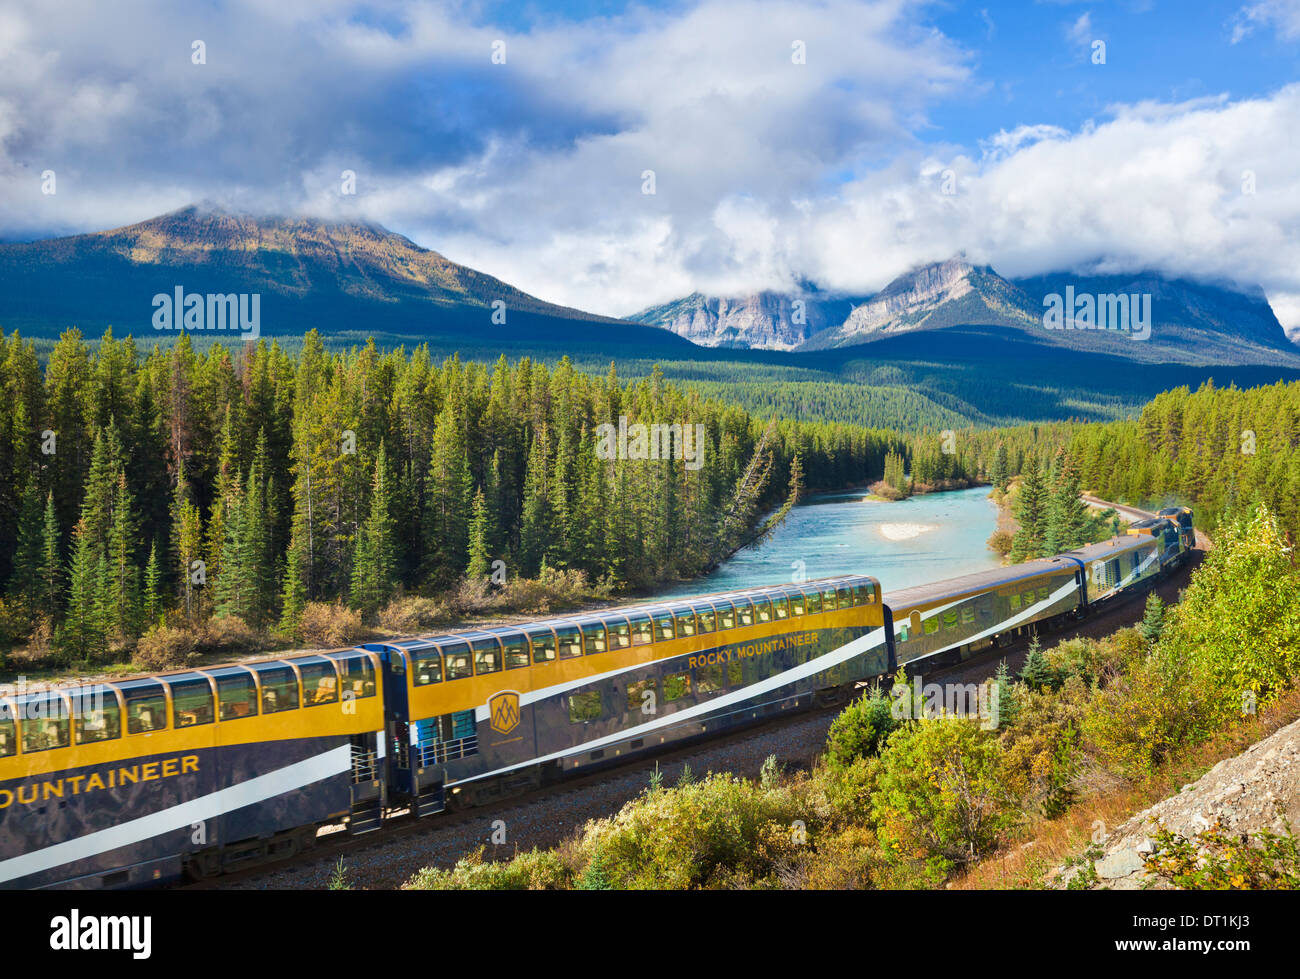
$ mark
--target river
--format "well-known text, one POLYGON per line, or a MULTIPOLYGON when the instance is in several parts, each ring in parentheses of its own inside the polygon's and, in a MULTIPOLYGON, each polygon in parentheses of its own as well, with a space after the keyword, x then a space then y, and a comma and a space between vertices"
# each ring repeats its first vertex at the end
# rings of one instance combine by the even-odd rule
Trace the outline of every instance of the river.
POLYGON ((1001 562, 986 543, 996 526, 997 513, 986 486, 972 489, 922 495, 895 502, 875 501, 860 491, 816 495, 794 508, 780 527, 762 545, 741 550, 708 575, 676 587, 656 597, 669 598, 788 582, 799 577, 800 570, 810 579, 848 573, 869 574, 879 580, 885 592, 997 567, 1001 562))

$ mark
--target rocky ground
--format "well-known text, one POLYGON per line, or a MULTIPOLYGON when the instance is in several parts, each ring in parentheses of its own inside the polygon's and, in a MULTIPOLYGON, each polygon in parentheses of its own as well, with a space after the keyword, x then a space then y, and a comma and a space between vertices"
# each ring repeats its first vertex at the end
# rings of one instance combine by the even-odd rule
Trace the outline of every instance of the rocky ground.
MULTIPOLYGON (((1189 839, 1216 823, 1228 834, 1247 835, 1266 828, 1282 833, 1288 825, 1300 830, 1300 720, 1280 729, 1237 756, 1221 761, 1195 782, 1183 787, 1177 794, 1146 809, 1115 829, 1104 842, 1102 856, 1093 863, 1100 882, 1093 887, 1120 890, 1172 887, 1144 871, 1144 857, 1155 849, 1151 837, 1160 826, 1189 839)), ((1065 885, 1082 867, 1059 871, 1056 881, 1065 885)))

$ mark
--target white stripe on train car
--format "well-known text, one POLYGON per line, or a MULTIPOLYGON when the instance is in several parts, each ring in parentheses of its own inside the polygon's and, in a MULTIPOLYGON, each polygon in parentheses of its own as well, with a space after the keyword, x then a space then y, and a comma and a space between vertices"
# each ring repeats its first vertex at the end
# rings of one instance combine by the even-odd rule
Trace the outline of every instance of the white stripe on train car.
POLYGON ((166 809, 96 832, 0 862, 0 883, 42 872, 53 868, 147 840, 283 794, 348 771, 351 766, 351 747, 343 745, 302 761, 166 809))
MULTIPOLYGON (((693 705, 645 723, 542 756, 449 783, 448 786, 465 783, 500 774, 519 768, 562 758, 577 753, 633 738, 659 728, 718 710, 823 671, 882 645, 884 641, 884 628, 876 628, 845 645, 767 679, 702 703, 693 705)), ((592 677, 584 682, 592 682, 592 677)))

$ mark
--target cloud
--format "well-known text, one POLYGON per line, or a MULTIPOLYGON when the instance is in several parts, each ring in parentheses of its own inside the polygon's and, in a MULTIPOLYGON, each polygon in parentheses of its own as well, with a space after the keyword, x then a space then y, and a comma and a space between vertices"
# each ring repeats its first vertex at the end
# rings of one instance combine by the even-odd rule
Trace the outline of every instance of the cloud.
POLYGON ((1038 120, 990 135, 973 150, 922 142, 933 107, 976 88, 969 53, 925 24, 926 4, 904 0, 707 0, 663 10, 633 5, 614 16, 493 26, 476 3, 239 2, 182 14, 160 0, 136 0, 128 13, 86 0, 53 19, 33 0, 0 9, 0 233, 9 237, 114 227, 205 198, 256 210, 372 220, 551 301, 622 315, 697 290, 721 295, 789 286, 803 278, 852 295, 873 291, 914 264, 965 253, 1012 276, 1064 268, 1161 269, 1176 274, 1259 282, 1278 296, 1300 296, 1300 177, 1292 163, 1291 135, 1300 128, 1300 85, 1256 99, 1121 104, 1073 129, 1038 120), (357 172, 357 196, 340 196, 341 171, 357 172), (58 194, 40 194, 40 172, 58 173, 58 194), (206 43, 207 64, 192 64, 191 43, 206 43), (505 64, 491 60, 496 41, 504 42, 505 64), (651 170, 655 194, 642 193, 651 170))
POLYGON ((1300 0, 1260 0, 1244 7, 1239 11, 1233 23, 1232 43, 1236 44, 1253 33, 1257 27, 1264 26, 1273 28, 1282 39, 1290 41, 1300 38, 1300 0))

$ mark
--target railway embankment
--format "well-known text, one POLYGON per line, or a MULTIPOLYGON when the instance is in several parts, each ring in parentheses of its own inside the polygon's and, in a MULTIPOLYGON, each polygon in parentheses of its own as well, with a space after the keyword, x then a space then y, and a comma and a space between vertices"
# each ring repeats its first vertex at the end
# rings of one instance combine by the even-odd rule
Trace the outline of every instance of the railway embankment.
POLYGON ((1195 860, 1202 861, 1220 840, 1258 839, 1265 830, 1283 836, 1300 826, 1300 721, 1293 721, 1236 755, 1216 762, 1207 772, 1171 796, 1147 808, 1106 834, 1103 829, 1100 842, 1087 861, 1058 869, 1049 882, 1054 886, 1068 887, 1072 881, 1087 882, 1091 889, 1165 889, 1174 887, 1168 876, 1154 869, 1164 860, 1175 856, 1169 843, 1161 843, 1162 830, 1195 846, 1195 860))

